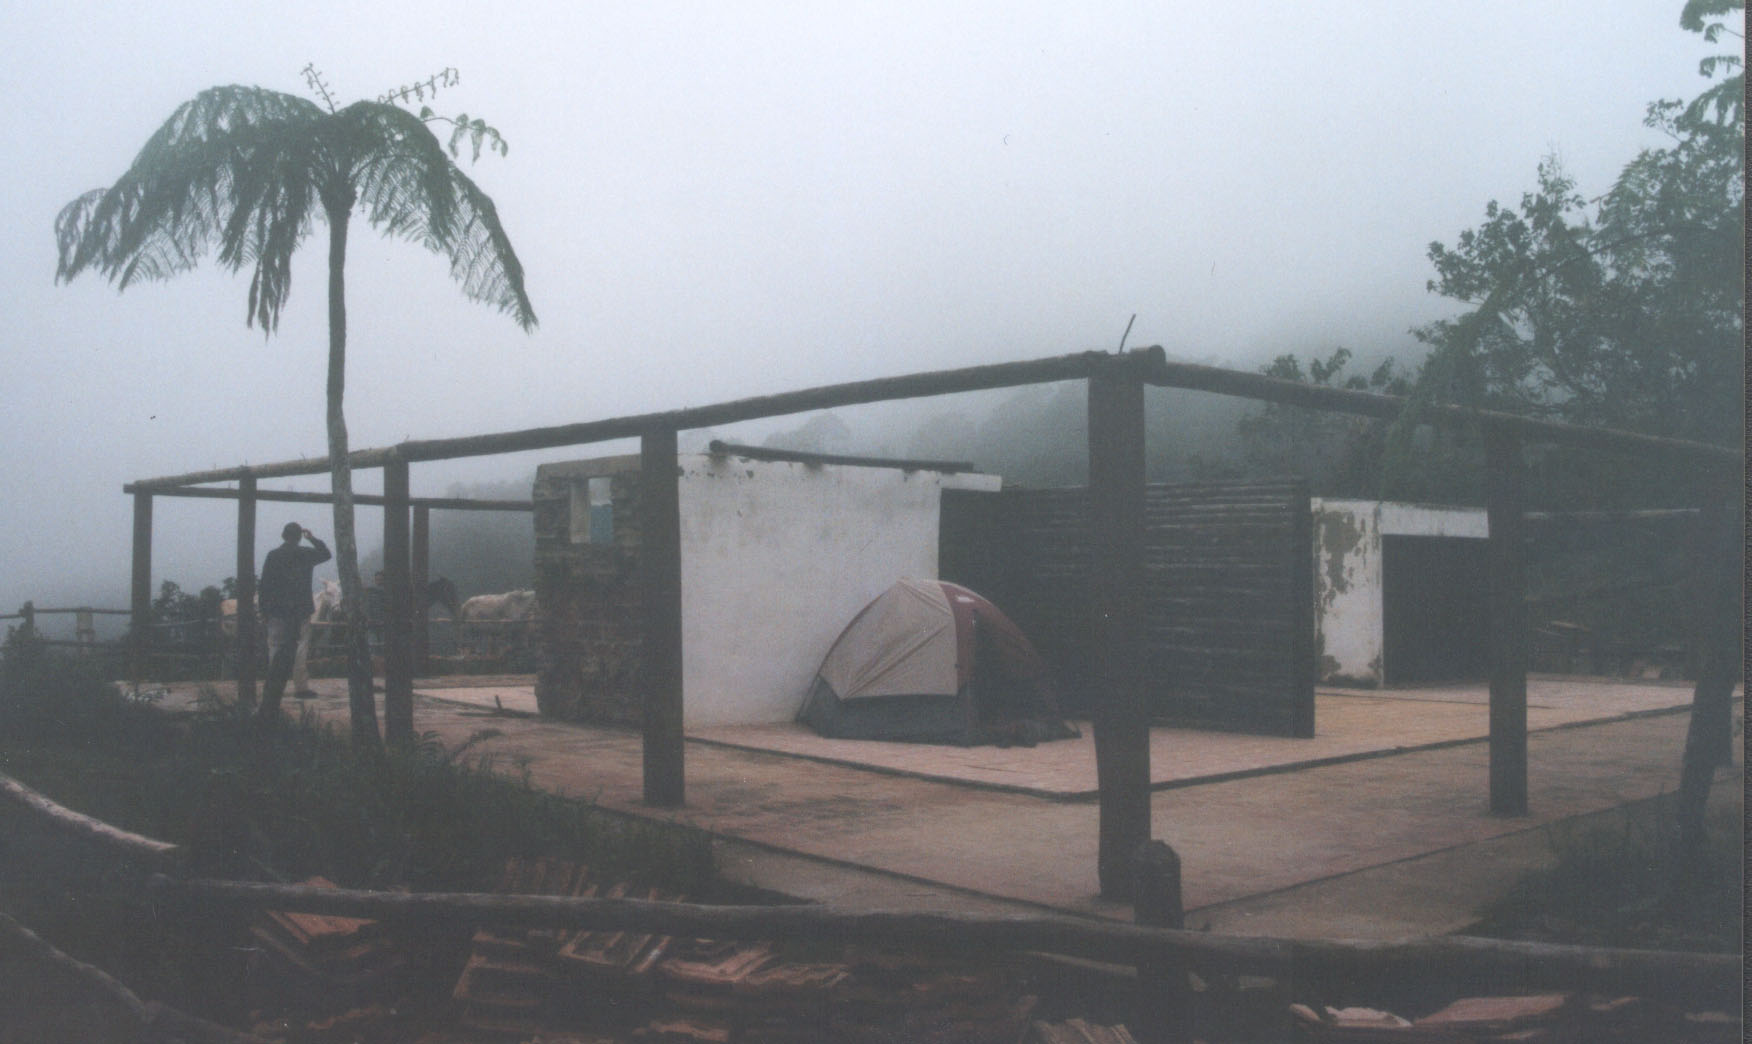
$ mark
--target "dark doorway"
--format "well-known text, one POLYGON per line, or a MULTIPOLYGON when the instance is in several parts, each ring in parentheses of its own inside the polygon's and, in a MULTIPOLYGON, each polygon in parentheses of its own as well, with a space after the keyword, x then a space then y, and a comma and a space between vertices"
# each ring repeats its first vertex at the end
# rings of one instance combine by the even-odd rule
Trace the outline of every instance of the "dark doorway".
POLYGON ((1384 684, 1390 685, 1486 680, 1489 669, 1488 628, 1487 540, 1439 537, 1384 536, 1383 541, 1384 684))

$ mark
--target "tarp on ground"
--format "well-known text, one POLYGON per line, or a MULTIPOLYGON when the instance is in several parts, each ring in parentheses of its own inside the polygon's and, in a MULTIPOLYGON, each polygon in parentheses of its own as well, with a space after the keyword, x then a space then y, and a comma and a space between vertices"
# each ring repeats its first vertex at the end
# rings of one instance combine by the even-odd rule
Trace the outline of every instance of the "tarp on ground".
POLYGON ((826 737, 971 745, 984 743, 1023 744, 1078 735, 1060 717, 1048 667, 1016 625, 987 599, 961 586, 938 580, 901 580, 866 606, 847 626, 824 659, 797 717, 826 737))

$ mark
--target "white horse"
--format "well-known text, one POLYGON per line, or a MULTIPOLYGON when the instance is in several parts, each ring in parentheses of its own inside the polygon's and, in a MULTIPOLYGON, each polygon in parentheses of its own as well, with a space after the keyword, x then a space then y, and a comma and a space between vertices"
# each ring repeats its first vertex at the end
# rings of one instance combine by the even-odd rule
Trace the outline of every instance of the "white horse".
POLYGON ((496 594, 475 595, 462 602, 456 620, 465 645, 473 652, 498 652, 504 647, 518 645, 526 637, 528 626, 538 613, 538 604, 534 590, 517 590, 496 594))
POLYGON ((324 578, 321 582, 321 588, 315 595, 313 613, 301 628, 293 665, 292 680, 293 693, 309 692, 308 660, 314 633, 319 625, 337 623, 342 619, 340 610, 342 602, 341 590, 338 581, 324 578))
MULTIPOLYGON (((314 598, 314 610, 309 619, 301 626, 294 659, 291 682, 294 693, 309 692, 308 660, 315 625, 337 622, 341 619, 340 609, 341 599, 340 586, 336 580, 324 579, 314 598)), ((227 639, 235 640, 237 632, 237 599, 226 599, 221 604, 221 629, 227 639)))

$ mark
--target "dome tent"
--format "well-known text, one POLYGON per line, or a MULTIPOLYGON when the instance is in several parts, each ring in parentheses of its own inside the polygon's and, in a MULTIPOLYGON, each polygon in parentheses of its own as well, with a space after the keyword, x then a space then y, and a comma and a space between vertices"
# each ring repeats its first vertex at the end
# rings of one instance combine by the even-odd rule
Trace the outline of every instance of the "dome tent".
POLYGON ((847 626, 825 656, 796 719, 827 737, 968 745, 987 743, 1024 744, 1079 735, 1061 721, 1047 666, 1017 626, 988 600, 958 585, 938 580, 901 580, 871 602, 847 626))

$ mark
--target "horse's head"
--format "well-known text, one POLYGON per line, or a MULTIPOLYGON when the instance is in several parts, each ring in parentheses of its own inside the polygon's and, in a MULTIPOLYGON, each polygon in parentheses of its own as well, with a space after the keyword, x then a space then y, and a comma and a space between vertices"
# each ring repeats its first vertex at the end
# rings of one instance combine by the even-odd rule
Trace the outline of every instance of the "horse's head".
POLYGON ((322 579, 320 590, 315 594, 313 621, 321 622, 335 619, 342 602, 340 583, 333 579, 322 579))
POLYGON ((460 617, 460 602, 455 585, 448 578, 439 577, 431 580, 427 585, 426 600, 428 605, 440 605, 447 610, 452 619, 460 617))

